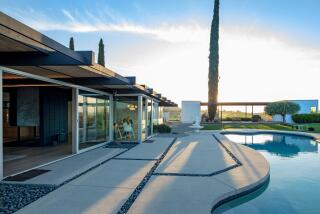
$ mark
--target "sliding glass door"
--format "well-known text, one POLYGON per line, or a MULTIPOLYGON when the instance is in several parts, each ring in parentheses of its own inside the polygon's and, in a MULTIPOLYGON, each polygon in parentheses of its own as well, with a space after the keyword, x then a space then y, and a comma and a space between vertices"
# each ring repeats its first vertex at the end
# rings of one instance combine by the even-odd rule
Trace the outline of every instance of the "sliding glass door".
POLYGON ((114 103, 114 122, 113 126, 114 132, 114 136, 115 140, 120 141, 129 141, 136 142, 138 139, 138 122, 139 124, 138 117, 138 97, 136 96, 120 96, 115 98, 114 103))
POLYGON ((108 141, 110 136, 109 131, 110 105, 109 97, 98 94, 93 93, 84 91, 79 91, 78 103, 79 121, 79 149, 83 149, 108 141))

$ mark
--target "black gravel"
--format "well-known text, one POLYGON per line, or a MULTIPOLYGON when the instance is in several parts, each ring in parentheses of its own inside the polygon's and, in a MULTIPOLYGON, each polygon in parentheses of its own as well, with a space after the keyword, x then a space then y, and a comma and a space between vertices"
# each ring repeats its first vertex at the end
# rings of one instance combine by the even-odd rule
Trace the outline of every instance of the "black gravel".
POLYGON ((18 210, 31 203, 44 196, 50 192, 62 186, 79 177, 100 166, 130 150, 132 148, 138 144, 129 142, 121 143, 113 142, 109 144, 104 148, 125 148, 126 150, 106 160, 102 161, 102 162, 71 178, 67 180, 61 184, 56 186, 54 185, 39 185, 10 183, 0 183, 0 214, 6 214, 13 213, 18 210))
POLYGON ((38 185, 20 184, 16 184, 0 183, 0 214, 5 214, 14 213, 14 212, 31 203, 43 196, 56 189, 57 187, 53 185, 38 185))
POLYGON ((224 144, 213 134, 213 136, 215 139, 225 150, 237 164, 237 165, 241 166, 242 164, 237 158, 224 144))
POLYGON ((167 149, 164 152, 161 156, 156 162, 150 170, 139 184, 127 200, 122 206, 118 212, 117 214, 126 214, 130 208, 141 192, 149 180, 160 163, 164 158, 168 152, 175 142, 176 142, 177 138, 174 138, 174 139, 167 149))

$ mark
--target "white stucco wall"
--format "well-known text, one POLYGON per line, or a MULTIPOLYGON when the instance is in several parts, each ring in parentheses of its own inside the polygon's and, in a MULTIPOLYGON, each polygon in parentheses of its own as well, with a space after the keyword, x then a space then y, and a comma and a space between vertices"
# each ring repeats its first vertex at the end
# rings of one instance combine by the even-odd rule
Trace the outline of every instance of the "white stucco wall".
POLYGON ((184 123, 193 123, 198 120, 199 121, 201 121, 201 108, 200 101, 182 101, 182 105, 181 122, 184 123))
MULTIPOLYGON (((300 108, 300 112, 299 110, 298 114, 307 114, 311 113, 311 107, 316 107, 316 110, 319 111, 319 104, 318 100, 290 100, 288 101, 293 102, 299 104, 300 108)), ((282 122, 282 118, 281 115, 276 115, 274 116, 273 117, 273 121, 278 122, 282 122)), ((294 123, 291 115, 286 115, 286 122, 289 123, 294 123)))

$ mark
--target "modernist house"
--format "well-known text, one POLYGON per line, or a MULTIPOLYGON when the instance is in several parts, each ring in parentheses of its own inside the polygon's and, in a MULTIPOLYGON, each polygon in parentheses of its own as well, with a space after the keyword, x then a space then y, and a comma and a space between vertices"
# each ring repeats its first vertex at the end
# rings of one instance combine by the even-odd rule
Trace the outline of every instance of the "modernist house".
POLYGON ((95 63, 93 51, 73 51, 53 40, 10 17, 0 12, 0 84, 2 89, 0 93, 1 104, 0 122, 1 126, 0 137, 0 180, 4 177, 24 171, 34 167, 99 147, 111 141, 127 141, 141 143, 154 134, 153 126, 162 122, 162 106, 175 106, 177 105, 147 86, 137 84, 135 77, 124 77, 109 69, 95 63))

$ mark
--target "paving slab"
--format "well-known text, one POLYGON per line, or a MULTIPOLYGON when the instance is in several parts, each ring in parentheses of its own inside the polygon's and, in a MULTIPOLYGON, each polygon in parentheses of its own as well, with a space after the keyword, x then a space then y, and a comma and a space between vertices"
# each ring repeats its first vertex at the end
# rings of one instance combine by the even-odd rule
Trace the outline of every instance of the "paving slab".
POLYGON ((15 213, 22 214, 56 214, 60 213, 69 214, 77 214, 84 213, 88 214, 117 213, 117 212, 125 201, 129 197, 133 190, 129 188, 109 188, 98 186, 80 186, 66 185, 62 188, 60 188, 49 194, 43 197, 29 205, 23 208, 15 213))
POLYGON ((197 213, 206 214, 204 213, 210 214, 214 204, 224 196, 228 195, 235 190, 212 177, 203 177, 159 176, 152 176, 148 183, 128 212, 131 214, 173 214, 182 213, 186 214, 188 213, 193 214, 197 213))
POLYGON ((186 137, 179 138, 171 148, 164 159, 156 170, 155 173, 171 173, 194 174, 210 174, 227 168, 233 166, 237 164, 233 159, 226 151, 215 139, 212 135, 194 134, 186 137))
POLYGON ((127 160, 112 160, 104 164, 96 169, 89 172, 75 180, 70 182, 70 185, 81 185, 92 186, 111 187, 132 188, 134 189, 151 169, 155 162, 155 161, 128 160, 127 160))
POLYGON ((134 190, 149 171, 153 165, 155 161, 119 160, 112 160, 87 173, 41 198, 33 203, 20 210, 20 213, 33 213, 31 214, 42 213, 52 214, 61 213, 116 213, 121 207, 134 190))
POLYGON ((143 143, 133 148, 127 152, 117 157, 120 158, 139 159, 158 159, 169 146, 175 138, 171 137, 155 137, 151 139, 155 142, 151 143, 143 143))
POLYGON ((227 139, 224 135, 216 134, 216 137, 233 153, 242 164, 242 166, 215 176, 215 178, 234 188, 239 192, 245 191, 266 181, 269 177, 270 171, 270 167, 266 159, 258 152, 250 148, 240 144, 234 143, 227 139))
POLYGON ((94 166, 108 159, 113 157, 127 149, 109 148, 105 148, 101 147, 84 153, 67 158, 45 166, 39 169, 51 170, 46 173, 23 182, 18 182, 25 184, 43 184, 58 185, 68 180, 94 166))

